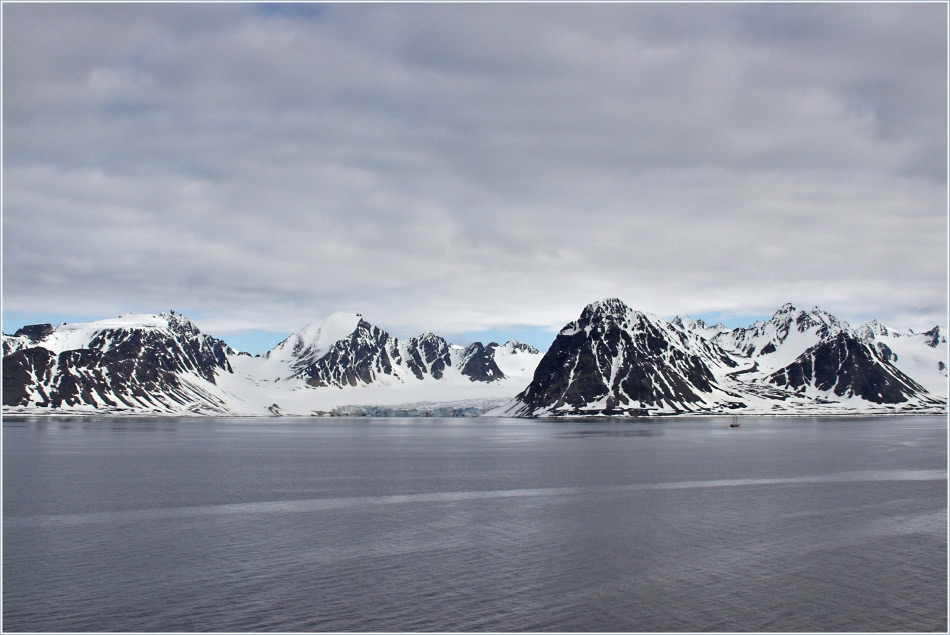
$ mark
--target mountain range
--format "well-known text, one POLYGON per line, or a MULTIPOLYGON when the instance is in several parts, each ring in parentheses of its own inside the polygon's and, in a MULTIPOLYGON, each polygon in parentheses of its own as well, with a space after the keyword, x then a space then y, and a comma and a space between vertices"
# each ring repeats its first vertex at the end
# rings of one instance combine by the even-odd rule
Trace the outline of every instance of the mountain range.
POLYGON ((855 330, 818 307, 806 312, 786 303, 769 320, 756 322, 749 327, 732 329, 683 318, 668 321, 652 314, 635 311, 616 298, 587 305, 579 319, 563 327, 538 366, 532 382, 508 404, 491 414, 513 416, 601 415, 643 415, 693 413, 823 413, 932 411, 947 408, 947 341, 939 326, 922 334, 893 332, 875 322, 855 330))
POLYGON ((3 412, 66 412, 161 413, 276 415, 281 414, 318 415, 340 412, 360 414, 358 407, 375 407, 374 412, 394 412, 391 406, 412 405, 405 409, 418 413, 478 414, 488 407, 508 400, 527 383, 541 355, 534 347, 515 341, 457 346, 430 332, 401 341, 354 314, 337 313, 295 332, 261 357, 236 351, 221 340, 204 334, 187 318, 173 311, 154 315, 127 315, 91 323, 26 326, 3 338, 3 412))
POLYGON ((3 338, 3 413, 74 413, 267 415, 498 416, 641 416, 690 413, 820 414, 946 412, 947 406, 947 341, 940 326, 923 333, 894 331, 875 321, 856 329, 817 307, 807 312, 787 303, 769 319, 734 330, 685 317, 668 320, 632 309, 616 298, 588 304, 577 319, 561 328, 546 354, 518 341, 457 346, 430 332, 402 341, 354 314, 335 314, 299 330, 260 357, 236 351, 223 341, 204 334, 182 314, 127 315, 91 323, 26 326, 3 338))

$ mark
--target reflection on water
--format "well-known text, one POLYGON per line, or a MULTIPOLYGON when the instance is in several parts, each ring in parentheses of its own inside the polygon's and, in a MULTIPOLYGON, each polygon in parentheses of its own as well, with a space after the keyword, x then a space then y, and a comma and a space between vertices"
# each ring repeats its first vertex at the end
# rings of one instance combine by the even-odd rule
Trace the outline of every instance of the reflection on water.
POLYGON ((556 437, 565 439, 578 438, 609 437, 637 437, 660 436, 664 433, 660 430, 650 429, 626 429, 620 428, 618 429, 573 430, 557 433, 556 437))
POLYGON ((167 419, 4 420, 3 625, 11 631, 933 631, 946 631, 946 420, 895 417, 840 420, 747 418, 737 430, 714 418, 643 421, 167 419))

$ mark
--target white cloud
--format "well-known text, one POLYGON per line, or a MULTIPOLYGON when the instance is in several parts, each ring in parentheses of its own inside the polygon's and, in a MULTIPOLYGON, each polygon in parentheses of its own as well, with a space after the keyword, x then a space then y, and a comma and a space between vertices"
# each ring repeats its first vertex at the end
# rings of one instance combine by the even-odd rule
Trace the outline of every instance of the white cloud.
POLYGON ((9 310, 109 314, 130 310, 192 309, 223 329, 290 329, 336 310, 358 311, 395 331, 461 331, 520 324, 557 328, 594 299, 612 295, 655 313, 767 313, 786 301, 820 305, 845 318, 873 316, 918 328, 946 317, 946 6, 932 4, 760 5, 326 5, 314 15, 271 15, 252 5, 188 4, 4 4, 4 304, 9 310))

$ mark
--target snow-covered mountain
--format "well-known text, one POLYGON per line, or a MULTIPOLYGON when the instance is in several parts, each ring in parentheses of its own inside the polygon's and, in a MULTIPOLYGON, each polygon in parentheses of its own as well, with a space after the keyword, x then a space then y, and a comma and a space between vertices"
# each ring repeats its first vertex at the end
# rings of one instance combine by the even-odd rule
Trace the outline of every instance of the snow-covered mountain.
POLYGON ((355 314, 336 314, 302 328, 261 357, 236 352, 221 340, 205 335, 181 314, 131 315, 91 323, 27 326, 3 338, 3 405, 5 413, 82 412, 277 415, 371 414, 391 416, 447 413, 516 416, 611 415, 619 416, 688 413, 763 413, 944 412, 947 407, 947 340, 940 326, 923 333, 897 332, 875 321, 856 329, 817 308, 805 312, 787 303, 769 319, 736 330, 684 317, 670 320, 632 309, 618 299, 592 303, 560 331, 546 354, 517 341, 457 346, 430 332, 401 341, 355 314))
POLYGON ((948 376, 948 345, 944 330, 939 325, 923 333, 916 333, 910 330, 903 332, 895 331, 874 320, 856 330, 856 335, 873 346, 880 355, 907 375, 913 378, 932 394, 946 396, 948 376))
POLYGON ((945 411, 946 407, 946 344, 938 327, 915 340, 911 333, 897 344, 908 347, 895 356, 907 358, 903 369, 880 348, 882 334, 872 326, 853 331, 848 324, 817 308, 807 312, 786 303, 768 320, 732 330, 681 317, 670 321, 632 309, 616 298, 587 305, 579 319, 564 326, 539 364, 531 384, 513 400, 490 414, 516 416, 602 415, 633 415, 699 412, 808 412, 812 413, 945 411))
POLYGON ((502 381, 506 376, 498 367, 494 358, 495 342, 487 347, 477 341, 465 348, 448 344, 442 337, 429 333, 401 341, 367 322, 358 315, 337 313, 290 336, 265 355, 267 362, 278 362, 291 370, 286 376, 302 379, 312 387, 331 387, 385 385, 429 378, 437 380, 458 376, 467 378, 471 382, 502 381))
POLYGON ((384 406, 392 412, 395 405, 424 403, 440 412, 457 401, 465 413, 477 412, 509 398, 526 384, 541 356, 537 349, 512 341, 503 345, 474 343, 466 347, 456 346, 431 333, 401 341, 353 314, 334 314, 291 335, 261 358, 236 352, 221 341, 201 334, 197 327, 182 316, 173 312, 159 315, 133 315, 90 323, 28 326, 4 338, 3 401, 5 412, 82 411, 248 414, 324 414, 349 407, 384 406))
POLYGON ((729 395, 718 389, 711 367, 731 363, 708 341, 653 315, 632 310, 619 300, 611 299, 591 304, 584 309, 579 319, 566 325, 560 332, 537 368, 532 382, 517 398, 517 405, 508 412, 515 415, 599 413, 613 415, 637 415, 652 412, 675 412, 694 409, 701 410, 712 403, 722 403, 729 395))
POLYGON ((180 314, 172 313, 157 315, 131 315, 90 323, 28 326, 19 330, 11 337, 4 336, 3 377, 3 406, 33 409, 96 409, 144 412, 227 412, 227 400, 216 388, 216 377, 233 371, 229 359, 237 353, 222 341, 202 334, 194 324, 180 314))

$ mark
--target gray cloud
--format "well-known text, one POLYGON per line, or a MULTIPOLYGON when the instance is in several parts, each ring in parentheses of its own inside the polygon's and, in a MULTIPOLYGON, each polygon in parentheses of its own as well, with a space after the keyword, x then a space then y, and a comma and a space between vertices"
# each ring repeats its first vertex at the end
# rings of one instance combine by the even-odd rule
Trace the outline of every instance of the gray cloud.
POLYGON ((820 305, 845 318, 876 317, 913 328, 946 320, 946 7, 938 4, 668 5, 306 5, 320 10, 287 12, 271 5, 171 4, 13 4, 4 6, 4 306, 12 310, 100 314, 171 307, 200 312, 208 329, 293 328, 335 310, 359 311, 394 331, 459 331, 519 324, 559 327, 593 299, 613 295, 654 313, 762 314, 787 301, 820 305))

